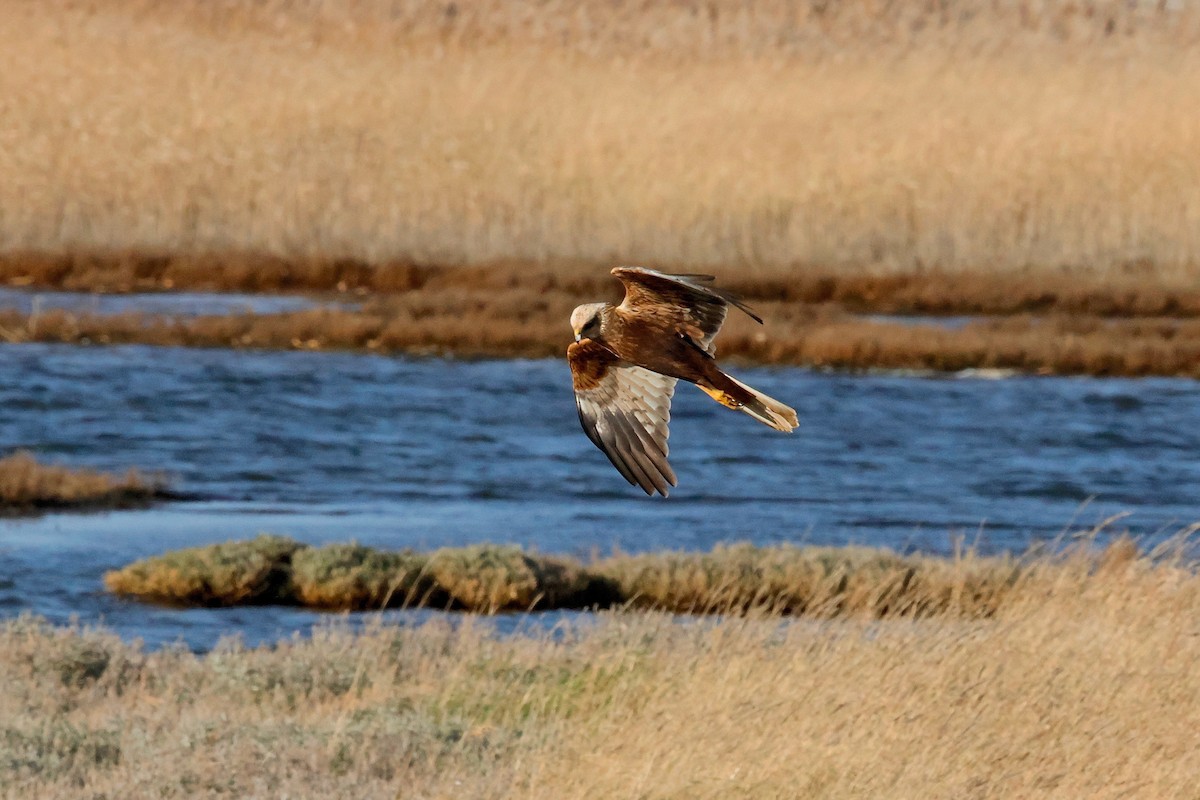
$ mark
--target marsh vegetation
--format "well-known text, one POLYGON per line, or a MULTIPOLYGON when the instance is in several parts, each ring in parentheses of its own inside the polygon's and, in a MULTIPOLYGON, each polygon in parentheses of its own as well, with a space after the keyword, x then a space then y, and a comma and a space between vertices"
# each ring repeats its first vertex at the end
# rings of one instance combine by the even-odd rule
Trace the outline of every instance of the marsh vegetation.
MULTIPOLYGON (((361 307, 185 318, 0 311, 0 340, 480 355, 561 356, 569 310, 582 300, 616 299, 615 262, 720 274, 769 324, 733 318, 718 343, 722 357, 850 369, 1004 369, 1063 374, 1200 376, 1200 11, 1182 3, 951 0, 950 2, 393 2, 393 0, 14 0, 0 4, 0 285, 104 291, 322 292, 363 301, 361 307), (952 327, 927 318, 919 326, 865 315, 970 317, 952 327)), ((109 630, 52 625, 34 616, 0 620, 0 797, 1192 797, 1200 784, 1200 578, 1184 552, 1141 553, 1129 540, 1020 555, 903 555, 884 549, 726 545, 583 560, 506 546, 387 551, 352 543, 307 546, 279 536, 186 549, 134 562, 105 576, 114 595, 187 608, 269 604, 361 613, 403 607, 486 613, 598 609, 584 619, 501 634, 493 619, 470 614, 389 612, 416 625, 333 618, 309 636, 251 649, 233 638, 206 652, 146 648, 109 630)), ((415 503, 498 515, 541 499, 578 452, 545 442, 520 450, 514 421, 480 412, 483 400, 452 388, 511 386, 487 370, 439 383, 388 365, 296 367, 168 357, 99 359, 88 370, 58 354, 73 348, 6 347, 17 392, 39 384, 85 393, 100 411, 25 410, 14 428, 39 440, 121 434, 128 419, 154 429, 130 451, 174 454, 202 482, 326 505, 370 482, 391 524, 415 503), (407 438, 381 447, 373 424, 387 412, 454 442, 454 455, 407 438), (459 453, 516 464, 510 483, 459 470, 459 453), (489 429, 440 428, 448 395, 489 429), (436 402, 406 406, 390 388, 406 379, 436 402), (178 447, 176 421, 202 441, 178 447)), ((835 538, 882 523, 876 535, 903 537, 940 510, 940 526, 960 526, 1004 505, 999 536, 1026 536, 1093 491, 1176 518, 1190 509, 1191 385, 1028 393, 893 385, 879 397, 819 388, 806 473, 791 450, 752 464, 710 463, 709 495, 738 476, 771 496, 775 516, 755 517, 751 493, 725 492, 729 512, 772 531, 795 522, 795 502, 858 505, 837 510, 835 538), (821 498, 747 479, 748 472, 808 481, 821 498), (1033 449, 1054 452, 1055 468, 1025 459, 1033 449)), ((24 453, 0 460, 0 514, 149 503, 166 489, 154 478, 47 467, 24 453)), ((7 540, 16 568, 0 577, 0 601, 29 609, 31 601, 64 614, 97 607, 97 573, 44 566, 44 549, 26 532, 7 540)), ((36 528, 80 564, 112 559, 110 540, 36 528)), ((624 508, 625 497, 564 487, 555 498, 602 511, 624 508)), ((145 553, 142 534, 102 528, 121 548, 117 564, 145 553)), ((639 534, 662 536, 688 514, 669 511, 639 534)), ((596 524, 559 511, 554 534, 596 524)), ((521 389, 554 403, 548 378, 521 389)))
POLYGON ((355 544, 305 545, 284 537, 263 535, 253 540, 234 541, 171 552, 132 563, 105 576, 106 587, 118 595, 156 603, 213 607, 268 603, 305 606, 330 610, 365 610, 401 607, 431 607, 487 613, 604 607, 641 608, 687 614, 769 613, 827 618, 847 616, 910 617, 950 614, 971 618, 991 615, 1013 596, 1030 593, 1070 576, 1078 580, 1137 555, 1131 540, 1117 539, 1098 555, 1078 551, 1066 556, 1039 549, 1021 558, 964 553, 953 558, 899 554, 876 548, 724 545, 706 553, 674 552, 611 556, 586 563, 561 556, 542 555, 511 546, 483 544, 431 552, 384 551, 355 544))
MULTIPOLYGON (((935 369, 1000 368, 1047 374, 1200 376, 1200 290, 1114 283, 1098 288, 1064 282, 1026 285, 1023 278, 880 277, 803 275, 791 281, 730 281, 768 322, 760 327, 739 314, 731 315, 718 343, 721 355, 745 361, 851 369, 935 369), (867 314, 925 314, 919 323, 867 314), (939 324, 936 314, 969 314, 955 325, 939 324)), ((65 311, 26 313, 0 311, 0 336, 9 342, 130 343, 244 348, 365 350, 374 353, 450 354, 467 356, 554 357, 562 355, 571 334, 565 321, 578 301, 594 299, 619 300, 619 285, 603 270, 573 279, 523 267, 496 266, 485 269, 412 270, 396 274, 413 287, 390 294, 383 270, 333 271, 334 286, 301 271, 298 284, 368 294, 360 308, 330 307, 291 312, 175 317, 151 313, 94 314, 65 311)), ((238 276, 218 269, 179 278, 188 288, 257 288, 238 276)), ((287 271, 261 275, 273 288, 293 288, 287 271)), ((119 270, 97 272, 129 288, 119 270)), ((74 284, 68 271, 60 283, 74 284)))
POLYGON ((10 3, 0 10, 0 90, 9 124, 0 153, 0 280, 9 285, 96 291, 175 290, 344 292, 391 296, 375 312, 192 321, 184 326, 145 319, 6 315, 0 333, 7 341, 133 342, 267 347, 348 348, 506 356, 560 355, 565 307, 613 292, 606 269, 618 262, 715 273, 770 315, 766 331, 731 331, 723 351, 749 360, 853 368, 1004 368, 1064 374, 1196 376, 1200 247, 1200 177, 1191 166, 1198 141, 1200 15, 1194 9, 1112 2, 995 4, 974 0, 932 5, 790 3, 546 4, 533 9, 492 2, 461 4, 161 2, 127 0, 97 8, 56 0, 48 4, 10 3), (828 317, 828 313, 1018 315, 949 331, 828 317))
POLYGON ((925 616, 878 620, 860 612, 789 624, 762 612, 734 618, 683 621, 653 612, 603 613, 588 622, 557 625, 553 631, 500 635, 476 617, 443 618, 413 627, 371 625, 357 634, 336 624, 313 635, 251 650, 231 640, 202 656, 172 647, 149 653, 102 630, 58 629, 27 617, 0 623, 0 793, 9 797, 206 797, 259 794, 317 797, 353 792, 357 797, 512 797, 580 798, 602 796, 687 797, 913 797, 992 796, 1185 797, 1197 782, 1200 636, 1200 580, 1180 562, 1150 558, 1123 544, 1097 557, 1041 562, 1045 579, 1017 582, 989 617, 964 616, 955 604, 925 616))
POLYGON ((685 2, 614 7, 601 1, 516 7, 504 2, 398 4, 384 0, 339 3, 122 0, 100 6, 54 1, 6 3, 0 11, 0 89, 7 122, 0 154, 0 238, 7 250, 57 254, 116 250, 145 254, 260 253, 288 259, 356 259, 372 264, 481 265, 498 262, 607 266, 615 260, 760 277, 791 277, 801 268, 894 272, 920 270, 1111 275, 1136 267, 1150 278, 1191 277, 1200 258, 1200 183, 1194 167, 1200 124, 1189 110, 1200 105, 1200 13, 1189 7, 1125 2, 997 4, 980 0, 935 4, 685 2))
POLYGON ((166 480, 161 476, 148 476, 132 468, 121 476, 85 468, 73 468, 39 462, 30 452, 20 451, 0 459, 0 516, 28 515, 60 510, 92 510, 143 507, 169 496, 166 480))

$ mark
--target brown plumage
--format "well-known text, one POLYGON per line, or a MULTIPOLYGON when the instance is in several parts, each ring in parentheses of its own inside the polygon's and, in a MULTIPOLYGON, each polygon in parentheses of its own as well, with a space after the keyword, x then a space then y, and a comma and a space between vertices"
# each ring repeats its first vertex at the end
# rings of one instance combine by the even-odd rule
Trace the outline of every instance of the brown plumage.
POLYGON ((671 400, 677 379, 693 383, 726 407, 744 412, 775 429, 789 433, 799 424, 794 410, 723 373, 716 364, 714 341, 732 304, 760 323, 761 319, 734 295, 714 287, 712 275, 673 275, 636 267, 618 267, 611 272, 625 285, 625 298, 619 306, 598 302, 577 307, 570 317, 576 340, 567 350, 580 419, 586 434, 630 483, 639 486, 648 494, 666 494, 678 482, 667 460, 671 400))

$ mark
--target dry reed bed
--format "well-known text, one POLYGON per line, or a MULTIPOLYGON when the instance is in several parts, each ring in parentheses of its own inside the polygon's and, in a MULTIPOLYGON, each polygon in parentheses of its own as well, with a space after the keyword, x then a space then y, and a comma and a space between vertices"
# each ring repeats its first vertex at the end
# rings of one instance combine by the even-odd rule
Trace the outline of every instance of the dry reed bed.
MULTIPOLYGON (((759 302, 755 305, 767 321, 763 327, 733 314, 717 343, 721 357, 770 364, 804 365, 843 369, 901 369, 959 371, 967 369, 1009 369, 1041 374, 1079 374, 1103 376, 1200 376, 1200 319, 1144 318, 1112 319, 1084 316, 1018 316, 978 320, 954 327, 859 318, 833 311, 790 303, 759 302)), ((372 304, 361 310, 321 309, 276 314, 175 318, 129 313, 107 316, 54 311, 32 315, 0 310, 0 340, 14 343, 39 341, 81 344, 141 344, 275 349, 356 350, 381 353, 448 354, 471 357, 561 357, 571 336, 566 322, 579 294, 551 290, 532 298, 523 290, 471 291, 448 289, 437 292, 416 292, 372 304)))
MULTIPOLYGON (((572 559, 525 552, 515 546, 481 545, 443 549, 430 553, 381 551, 357 544, 306 546, 285 537, 262 535, 255 539, 190 548, 139 561, 105 575, 105 586, 115 594, 154 603, 208 607, 266 604, 295 605, 328 610, 367 610, 394 607, 431 607, 492 613, 496 612, 619 606, 698 614, 755 611, 824 618, 848 616, 907 617, 951 614, 969 618, 992 615, 1014 594, 1061 579, 1064 562, 1047 556, 1022 558, 964 556, 952 559, 897 555, 883 549, 726 545, 707 553, 663 553, 605 558, 586 565, 572 559)), ((1129 541, 1123 539, 1090 563, 1094 571, 1137 554, 1129 541)))
POLYGON ((1152 275, 1194 280, 1200 259, 1200 116, 1200 11, 1167 3, 953 0, 935 3, 827 2, 577 3, 308 2, 15 0, 0 4, 0 240, 6 252, 259 252, 282 258, 477 265, 497 262, 608 265, 617 260, 691 269, 725 268, 747 278, 788 277, 799 269, 984 271, 1075 269, 1104 276, 1140 264, 1152 275))
POLYGON ((596 55, 652 53, 701 59, 721 59, 733 56, 779 56, 828 57, 871 49, 891 54, 911 48, 934 46, 961 53, 1007 46, 1087 45, 1123 37, 1141 37, 1160 46, 1183 46, 1200 41, 1200 16, 1191 8, 1167 10, 1164 5, 1100 0, 1085 5, 1024 0, 1000 5, 982 0, 896 4, 863 1, 830 5, 818 0, 764 0, 751 6, 737 0, 649 2, 614 5, 596 0, 548 0, 533 7, 515 7, 500 0, 488 0, 451 8, 439 3, 384 0, 350 0, 336 4, 290 0, 259 0, 251 5, 237 0, 216 0, 204 3, 165 3, 160 0, 122 0, 125 11, 165 22, 185 22, 212 35, 267 32, 314 46, 337 42, 363 47, 393 47, 409 44, 491 44, 503 42, 528 46, 547 45, 596 55))
POLYGON ((0 624, 0 798, 182 797, 537 798, 831 798, 1186 798, 1200 785, 1200 674, 1200 582, 1192 570, 1120 547, 1101 562, 1081 554, 1042 566, 1046 580, 1017 582, 990 618, 965 620, 954 608, 918 619, 873 620, 857 616, 792 624, 761 616, 683 621, 654 613, 601 614, 582 624, 559 624, 552 632, 502 636, 472 617, 400 627, 372 624, 356 634, 338 625, 257 650, 230 641, 202 656, 175 647, 149 653, 102 630, 63 629, 25 617, 0 624))
MULTIPOLYGON (((158 254, 123 252, 50 254, 0 252, 0 285, 40 289, 122 293, 180 290, 227 292, 349 292, 357 295, 411 293, 524 291, 531 302, 548 292, 571 293, 580 299, 614 294, 616 283, 608 273, 611 265, 494 263, 481 266, 434 267, 407 263, 371 263, 354 259, 285 259, 262 254, 158 254)), ((1100 275, 1085 271, 1028 270, 1017 272, 964 271, 872 272, 803 268, 778 277, 746 277, 733 270, 719 271, 722 284, 749 300, 774 301, 827 306, 858 313, 1007 315, 1019 313, 1191 317, 1200 316, 1200 282, 1190 277, 1165 278, 1144 265, 1100 275)))
POLYGON ((85 510, 140 507, 170 496, 164 479, 159 476, 147 476, 132 468, 121 476, 85 469, 42 464, 29 452, 21 451, 0 459, 0 516, 34 514, 52 510, 85 510))

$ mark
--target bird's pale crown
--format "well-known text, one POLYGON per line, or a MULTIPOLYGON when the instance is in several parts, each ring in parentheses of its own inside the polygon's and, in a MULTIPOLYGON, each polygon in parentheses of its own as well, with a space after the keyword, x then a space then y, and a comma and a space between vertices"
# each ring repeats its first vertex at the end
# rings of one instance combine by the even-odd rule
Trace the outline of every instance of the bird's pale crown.
POLYGON ((599 316, 606 304, 604 303, 591 303, 578 306, 571 314, 570 322, 577 341, 581 338, 582 331, 587 328, 590 323, 599 316))

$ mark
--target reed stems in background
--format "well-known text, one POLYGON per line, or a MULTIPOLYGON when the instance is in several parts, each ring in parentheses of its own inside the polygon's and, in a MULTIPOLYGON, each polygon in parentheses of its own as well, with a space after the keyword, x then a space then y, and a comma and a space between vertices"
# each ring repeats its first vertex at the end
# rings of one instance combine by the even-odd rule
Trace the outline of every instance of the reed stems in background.
POLYGON ((789 3, 547 3, 266 2, 121 0, 100 5, 20 0, 0 6, 0 86, 5 124, 0 134, 0 250, 64 253, 113 249, 145 253, 254 252, 295 259, 324 257, 421 264, 546 263, 565 272, 620 261, 786 277, 799 269, 1075 273, 1194 279, 1200 258, 1200 116, 1200 11, 1163 4, 1110 2, 789 3))

